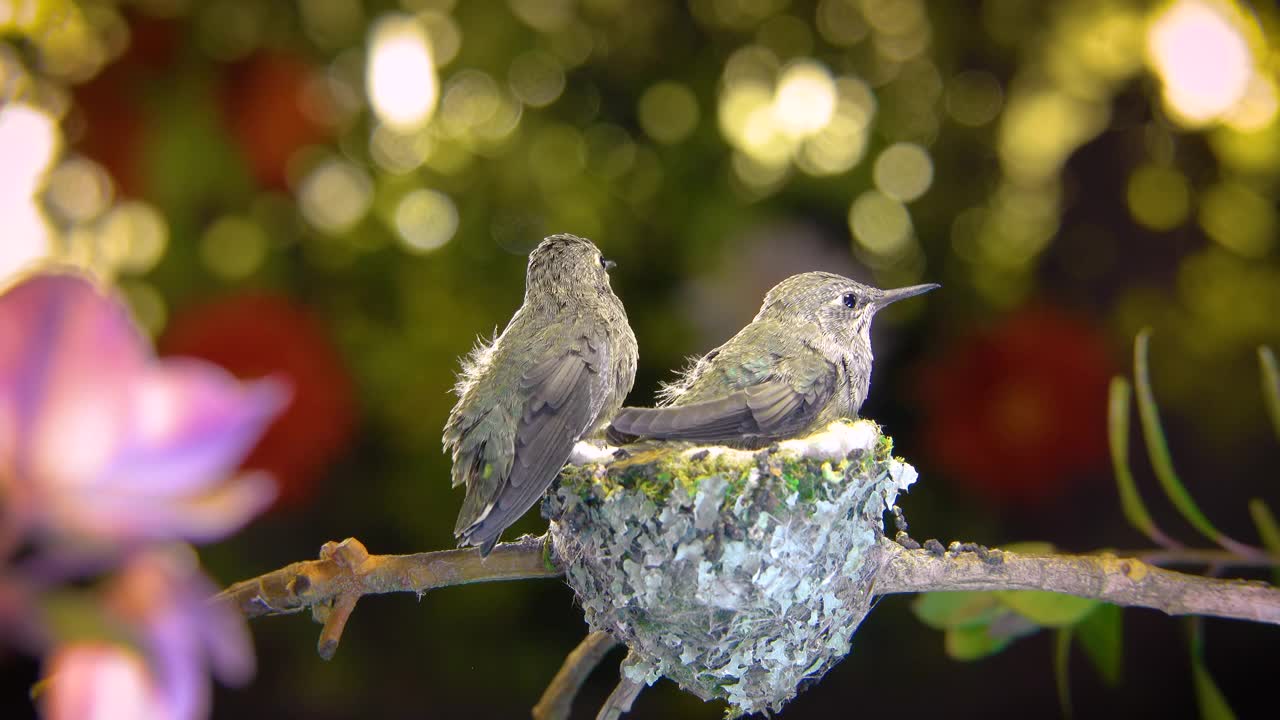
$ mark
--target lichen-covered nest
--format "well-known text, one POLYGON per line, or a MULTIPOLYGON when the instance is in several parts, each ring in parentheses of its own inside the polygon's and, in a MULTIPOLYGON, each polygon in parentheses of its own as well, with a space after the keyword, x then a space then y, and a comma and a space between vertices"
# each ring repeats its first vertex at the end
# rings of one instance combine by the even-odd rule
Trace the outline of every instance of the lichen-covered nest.
POLYGON ((598 456, 566 469, 545 504, 552 541, 593 630, 606 630, 629 647, 635 662, 628 670, 649 683, 664 675, 704 699, 723 698, 730 704, 730 715, 780 709, 806 681, 816 680, 849 652, 851 636, 870 606, 870 586, 878 566, 877 542, 883 535, 883 513, 916 477, 914 469, 891 456, 891 443, 872 422, 835 423, 826 431, 756 452, 680 445, 635 445, 629 457, 598 456))

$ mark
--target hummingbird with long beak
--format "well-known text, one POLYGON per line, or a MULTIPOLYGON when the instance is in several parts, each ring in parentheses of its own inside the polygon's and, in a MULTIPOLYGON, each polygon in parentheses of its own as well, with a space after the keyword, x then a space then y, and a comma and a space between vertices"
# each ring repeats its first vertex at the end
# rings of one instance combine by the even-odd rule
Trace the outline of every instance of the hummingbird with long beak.
POLYGON ((788 277, 769 291, 755 319, 724 344, 699 359, 675 382, 664 387, 658 408, 625 407, 613 418, 608 439, 616 445, 638 439, 680 440, 756 449, 783 439, 809 434, 840 418, 854 418, 868 395, 873 358, 869 329, 876 313, 891 303, 941 287, 931 283, 884 291, 829 272, 809 272, 788 277))

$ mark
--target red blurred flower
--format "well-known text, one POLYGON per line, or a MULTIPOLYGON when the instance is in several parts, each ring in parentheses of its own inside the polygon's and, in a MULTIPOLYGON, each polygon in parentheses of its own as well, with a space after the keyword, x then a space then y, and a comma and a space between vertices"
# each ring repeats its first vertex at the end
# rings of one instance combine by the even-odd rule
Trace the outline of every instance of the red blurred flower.
POLYGON ((961 482, 995 500, 1014 503, 1033 503, 1050 499, 1081 474, 1101 468, 1107 459, 1106 398, 1108 381, 1112 370, 1104 339, 1095 328, 1061 310, 1043 305, 1022 309, 986 331, 959 340, 934 363, 924 369, 919 386, 924 416, 923 434, 926 447, 935 462, 961 482))
POLYGON ((268 374, 287 378, 293 389, 293 401, 268 430, 244 463, 245 468, 272 472, 280 484, 279 507, 304 504, 328 465, 341 455, 349 441, 354 419, 354 391, 352 381, 324 327, 308 312, 286 296, 264 293, 248 293, 226 297, 177 313, 160 343, 162 353, 202 357, 223 367, 239 377, 255 377, 268 374))
POLYGON ((75 100, 85 117, 84 132, 79 148, 88 156, 103 165, 117 184, 121 194, 127 197, 138 197, 145 194, 144 149, 143 140, 147 133, 147 116, 145 109, 145 87, 171 68, 181 42, 178 23, 174 20, 143 17, 130 18, 130 40, 125 53, 88 82, 75 89, 75 100))
POLYGON ((286 189, 287 165, 294 153, 302 147, 327 141, 331 136, 332 130, 304 112, 305 90, 316 69, 300 57, 276 51, 261 51, 228 68, 221 92, 221 104, 229 130, 241 148, 254 176, 262 187, 281 190, 286 189))

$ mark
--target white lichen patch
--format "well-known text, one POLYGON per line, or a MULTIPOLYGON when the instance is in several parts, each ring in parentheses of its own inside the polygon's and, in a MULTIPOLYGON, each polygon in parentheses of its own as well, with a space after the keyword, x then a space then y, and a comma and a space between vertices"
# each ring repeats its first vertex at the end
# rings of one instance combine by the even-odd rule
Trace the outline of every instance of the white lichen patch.
POLYGON ((575 466, 607 463, 613 459, 613 455, 617 448, 599 445, 592 442, 583 440, 576 443, 571 451, 568 463, 575 466))
POLYGON ((732 714, 779 710, 805 682, 819 678, 849 652, 851 637, 869 608, 871 583, 878 566, 877 542, 883 535, 882 514, 917 477, 912 467, 891 457, 891 444, 872 422, 837 423, 817 434, 757 452, 655 445, 638 447, 631 458, 602 457, 601 461, 567 469, 545 505, 554 546, 593 629, 607 631, 629 646, 635 667, 649 682, 664 675, 704 699, 725 698, 732 714))

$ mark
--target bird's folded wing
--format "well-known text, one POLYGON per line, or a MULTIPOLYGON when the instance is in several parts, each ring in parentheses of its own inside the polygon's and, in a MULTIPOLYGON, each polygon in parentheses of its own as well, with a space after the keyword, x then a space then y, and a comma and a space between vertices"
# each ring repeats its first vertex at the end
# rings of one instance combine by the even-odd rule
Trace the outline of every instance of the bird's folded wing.
POLYGON ((612 429, 622 434, 657 439, 675 439, 699 442, 713 442, 755 437, 774 439, 784 438, 801 431, 811 423, 831 391, 816 382, 805 383, 798 388, 791 382, 774 379, 732 392, 722 397, 706 401, 662 408, 624 408, 613 420, 612 429))
POLYGON ((600 376, 608 367, 601 346, 581 337, 562 352, 548 357, 529 369, 521 378, 521 394, 526 398, 516 431, 513 461, 508 475, 484 513, 462 532, 466 541, 487 548, 491 547, 503 530, 525 513, 546 491, 569 456, 574 445, 587 429, 599 407, 599 396, 603 393, 600 376))

